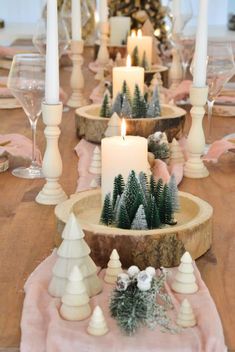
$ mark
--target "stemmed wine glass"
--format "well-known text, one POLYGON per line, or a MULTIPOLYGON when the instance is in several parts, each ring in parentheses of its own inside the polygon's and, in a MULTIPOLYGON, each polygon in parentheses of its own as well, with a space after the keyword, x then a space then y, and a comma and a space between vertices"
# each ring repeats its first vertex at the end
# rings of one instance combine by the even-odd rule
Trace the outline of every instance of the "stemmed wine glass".
POLYGON ((207 130, 206 143, 209 144, 213 141, 211 139, 212 125, 212 115, 214 103, 216 98, 220 93, 224 85, 231 79, 235 72, 235 68, 233 52, 232 47, 230 43, 222 42, 208 42, 208 52, 207 75, 207 84, 209 89, 208 94, 207 104, 208 108, 208 126, 207 130))
POLYGON ((190 36, 192 37, 186 36, 179 36, 176 41, 176 46, 178 47, 180 56, 181 58, 181 62, 183 70, 183 81, 186 77, 190 62, 193 57, 195 46, 195 36, 190 36))
POLYGON ((45 86, 45 60, 44 56, 37 54, 18 54, 14 56, 8 79, 8 87, 21 104, 29 120, 32 131, 32 159, 30 167, 18 167, 12 171, 13 175, 23 178, 31 179, 43 177, 41 166, 36 162, 36 128, 38 119, 41 113, 41 105, 44 98, 45 86))

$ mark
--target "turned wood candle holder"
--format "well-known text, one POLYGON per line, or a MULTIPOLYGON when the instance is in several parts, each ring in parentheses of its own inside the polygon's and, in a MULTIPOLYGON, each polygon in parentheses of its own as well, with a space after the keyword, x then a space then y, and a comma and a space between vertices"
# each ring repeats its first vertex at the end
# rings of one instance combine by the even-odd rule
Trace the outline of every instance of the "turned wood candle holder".
POLYGON ((46 183, 36 198, 36 202, 42 204, 51 205, 55 205, 67 199, 66 195, 58 181, 62 173, 62 162, 61 157, 58 146, 58 141, 60 133, 60 128, 58 127, 61 122, 63 105, 61 103, 53 105, 49 105, 43 102, 42 107, 43 122, 46 126, 44 133, 46 138, 46 150, 43 159, 42 167, 43 173, 46 179, 46 183))
POLYGON ((185 163, 184 172, 184 176, 191 178, 204 178, 210 175, 201 158, 204 152, 205 146, 205 138, 203 129, 202 122, 205 112, 204 106, 205 106, 207 100, 208 90, 208 86, 200 88, 198 87, 191 87, 190 92, 190 99, 193 106, 190 112, 192 117, 192 123, 187 140, 188 161, 185 163))
POLYGON ((102 66, 106 66, 109 62, 109 58, 108 43, 109 25, 109 23, 107 22, 102 22, 104 23, 100 23, 100 31, 101 35, 100 40, 100 46, 99 51, 97 57, 97 62, 102 66))
POLYGON ((73 65, 70 84, 72 89, 72 94, 67 103, 67 106, 74 108, 77 108, 83 106, 87 104, 87 100, 85 99, 83 94, 84 92, 84 79, 82 71, 82 66, 84 61, 83 58, 82 53, 83 55, 84 44, 83 40, 80 41, 76 40, 72 40, 71 45, 71 52, 72 50, 71 58, 73 65))

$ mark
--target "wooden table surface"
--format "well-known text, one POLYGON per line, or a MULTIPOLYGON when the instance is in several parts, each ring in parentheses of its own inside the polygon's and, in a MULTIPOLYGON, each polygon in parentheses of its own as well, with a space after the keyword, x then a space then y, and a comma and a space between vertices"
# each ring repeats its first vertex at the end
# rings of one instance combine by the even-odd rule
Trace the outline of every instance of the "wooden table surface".
MULTIPOLYGON (((50 254, 53 247, 56 230, 56 222, 53 206, 45 206, 35 203, 35 197, 43 185, 44 180, 26 180, 13 177, 10 170, 0 175, 0 218, 1 222, 0 231, 0 349, 5 350, 5 347, 18 347, 20 340, 20 321, 23 301, 24 297, 23 286, 26 279, 39 263, 50 254)), ((180 190, 189 192, 209 202, 214 208, 214 217, 213 244, 211 250, 197 260, 197 264, 215 302, 222 320, 227 345, 231 351, 235 351, 235 250, 235 153, 230 152, 220 158, 219 164, 208 164, 210 175, 207 179, 196 180, 184 178, 180 186, 180 190)), ((63 114, 63 120, 61 126, 61 136, 59 144, 64 166, 61 184, 68 195, 73 194, 76 188, 77 172, 77 158, 73 149, 78 142, 75 131, 74 110, 69 111, 63 114)), ((15 110, 0 110, 0 134, 13 133, 19 133, 29 137, 31 136, 29 124, 22 109, 15 110)), ((213 132, 215 138, 220 138, 229 133, 235 132, 235 118, 214 117, 213 132)), ((93 74, 84 66, 87 97, 95 83, 93 74)), ((37 138, 39 147, 43 152, 45 144, 43 132, 44 127, 41 118, 38 125, 37 138)), ((66 92, 70 92, 69 83, 70 71, 61 69, 61 84, 66 92)), ((91 58, 93 53, 88 49, 85 54, 91 58)), ((1 70, 0 75, 8 73, 1 70)), ((188 125, 190 122, 190 116, 188 116, 188 125)))

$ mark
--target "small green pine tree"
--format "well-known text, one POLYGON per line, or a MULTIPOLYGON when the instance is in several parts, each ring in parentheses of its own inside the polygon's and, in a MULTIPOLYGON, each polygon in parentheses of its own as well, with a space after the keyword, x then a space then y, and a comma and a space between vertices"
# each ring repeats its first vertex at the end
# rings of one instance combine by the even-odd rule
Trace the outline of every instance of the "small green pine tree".
POLYGON ((160 178, 157 183, 154 196, 156 201, 157 208, 160 209, 162 202, 163 191, 164 187, 164 183, 162 179, 160 178))
POLYGON ((118 93, 116 97, 112 106, 112 115, 115 111, 118 115, 120 115, 122 107, 122 94, 120 93, 118 93))
POLYGON ((111 110, 109 98, 108 94, 105 94, 102 104, 100 112, 100 117, 111 117, 111 110))
POLYGON ((132 53, 131 58, 132 66, 138 66, 140 65, 140 61, 139 56, 138 48, 136 45, 132 53))
POLYGON ((161 116, 161 110, 159 98, 158 89, 159 88, 155 87, 153 95, 148 107, 147 112, 147 117, 153 118, 161 116))
POLYGON ((124 181, 122 175, 117 175, 119 176, 116 176, 114 180, 113 195, 112 199, 113 207, 114 208, 116 203, 117 197, 122 195, 121 194, 123 193, 124 187, 124 181))
POLYGON ((132 215, 131 209, 135 201, 137 194, 140 193, 140 188, 138 180, 134 171, 132 170, 128 178, 124 194, 125 203, 128 214, 128 216, 132 215))
POLYGON ((103 224, 108 226, 112 224, 113 222, 113 211, 111 199, 111 195, 109 192, 105 197, 105 198, 101 215, 100 222, 103 224))
POLYGON ((129 217, 131 224, 132 222, 135 217, 139 207, 145 202, 143 200, 142 189, 139 190, 141 191, 137 193, 134 201, 132 205, 131 206, 129 213, 128 211, 129 215, 129 217))
POLYGON ((124 229, 130 229, 131 225, 129 217, 127 211, 126 207, 123 203, 122 205, 121 203, 120 208, 118 220, 118 227, 124 229))
POLYGON ((126 95, 126 94, 123 95, 122 106, 120 116, 126 118, 131 118, 132 116, 132 109, 128 99, 126 95))
POLYGON ((150 180, 150 191, 151 195, 155 196, 156 188, 157 186, 154 178, 153 175, 151 175, 150 180))
POLYGON ((122 92, 121 92, 122 94, 122 99, 123 97, 124 96, 126 96, 128 98, 130 105, 131 103, 131 96, 129 88, 125 79, 123 82, 122 88, 122 92))
POLYGON ((142 118, 146 116, 146 113, 147 105, 141 93, 138 85, 135 85, 134 95, 133 99, 132 108, 132 114, 133 118, 142 118))
POLYGON ((179 198, 178 194, 178 190, 176 182, 176 179, 174 174, 172 174, 170 180, 168 184, 169 188, 169 190, 171 197, 172 211, 175 212, 179 211, 180 209, 179 198))
POLYGON ((149 69, 149 65, 148 61, 146 57, 146 51, 144 51, 142 59, 141 65, 145 70, 146 71, 150 70, 149 69))
POLYGON ((167 184, 164 185, 163 193, 162 206, 162 210, 160 216, 162 223, 167 224, 172 224, 173 220, 173 212, 171 200, 171 194, 169 188, 167 184))

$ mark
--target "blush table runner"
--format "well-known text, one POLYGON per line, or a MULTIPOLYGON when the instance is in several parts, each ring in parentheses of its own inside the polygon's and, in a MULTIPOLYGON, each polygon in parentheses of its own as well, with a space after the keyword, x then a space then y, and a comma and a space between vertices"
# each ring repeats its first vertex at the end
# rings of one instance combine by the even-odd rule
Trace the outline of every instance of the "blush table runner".
MULTIPOLYGON (((89 318, 83 321, 77 322, 72 322, 63 320, 60 315, 58 310, 60 306, 60 299, 51 297, 48 293, 47 289, 51 277, 52 269, 56 259, 56 250, 49 257, 38 266, 28 279, 25 285, 25 298, 23 308, 21 324, 21 333, 22 331, 20 351, 25 352, 141 352, 221 352, 227 351, 224 340, 223 330, 219 316, 214 303, 206 286, 202 280, 199 272, 195 264, 195 272, 199 289, 197 293, 191 295, 187 295, 176 294, 171 291, 169 284, 174 277, 177 268, 169 269, 168 283, 166 285, 166 289, 171 296, 174 308, 169 311, 172 319, 174 321, 183 298, 187 297, 191 304, 197 319, 198 325, 192 328, 183 329, 178 333, 174 334, 161 332, 161 328, 157 326, 153 331, 146 328, 140 328, 134 336, 130 337, 124 335, 119 329, 115 320, 110 317, 108 306, 109 306, 109 299, 113 286, 105 283, 104 284, 102 293, 94 297, 89 301, 92 309, 98 304, 102 307, 109 328, 109 332, 105 336, 97 337, 88 335, 86 331, 89 322, 89 318)), ((99 275, 103 278, 103 270, 99 275)))

